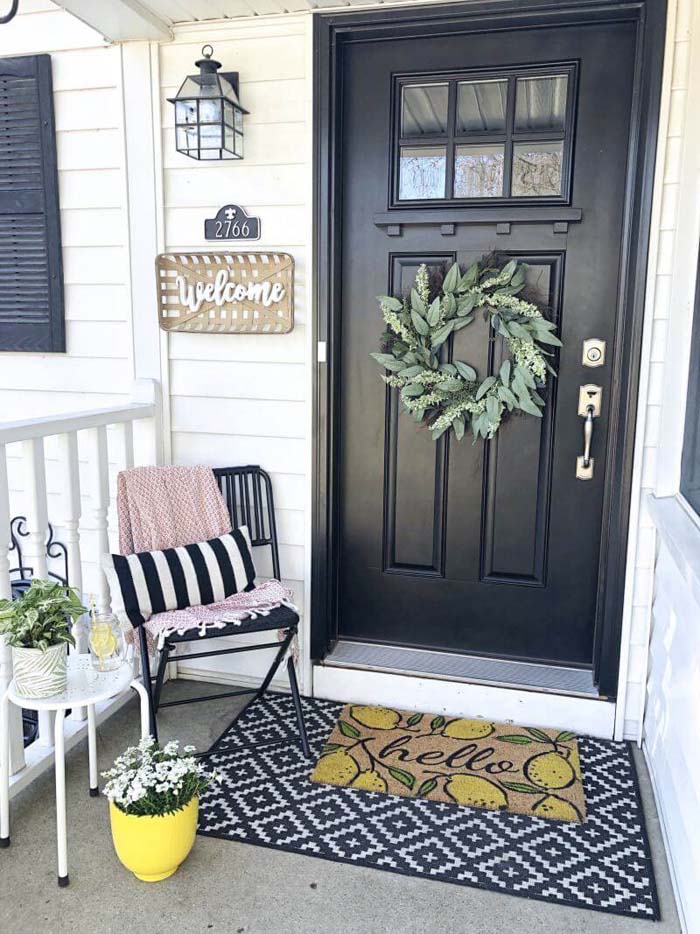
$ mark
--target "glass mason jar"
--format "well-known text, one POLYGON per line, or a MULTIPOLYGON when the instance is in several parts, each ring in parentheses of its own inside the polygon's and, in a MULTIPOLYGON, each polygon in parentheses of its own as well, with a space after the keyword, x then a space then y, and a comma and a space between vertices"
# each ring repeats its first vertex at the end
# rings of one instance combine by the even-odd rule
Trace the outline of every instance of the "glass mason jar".
POLYGON ((116 670, 122 663, 125 653, 123 636, 118 618, 111 614, 101 614, 93 617, 90 621, 88 637, 92 666, 97 671, 103 672, 116 670))

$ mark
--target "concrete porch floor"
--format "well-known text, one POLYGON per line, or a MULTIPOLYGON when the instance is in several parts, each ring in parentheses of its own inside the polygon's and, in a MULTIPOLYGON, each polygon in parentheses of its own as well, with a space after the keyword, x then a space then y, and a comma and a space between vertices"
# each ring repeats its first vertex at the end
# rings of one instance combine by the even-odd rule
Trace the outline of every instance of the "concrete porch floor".
MULTIPOLYGON (((350 934, 419 934, 447 931, 474 934, 559 934, 563 931, 591 934, 668 934, 680 931, 659 826, 646 769, 640 754, 637 761, 661 904, 662 921, 658 924, 414 878, 211 838, 198 837, 192 855, 170 880, 151 885, 137 881, 119 864, 111 844, 106 798, 89 798, 86 740, 66 755, 70 887, 61 890, 56 885, 53 771, 47 772, 12 801, 12 847, 0 852, 0 930, 5 934, 112 934, 173 934, 177 932, 225 932, 229 934, 319 934, 332 931, 350 934)), ((163 710, 159 720, 162 741, 173 737, 205 749, 231 720, 238 698, 163 710)), ((127 745, 138 741, 138 712, 135 699, 98 729, 99 770, 103 771, 127 745)), ((166 685, 165 692, 171 698, 201 692, 203 685, 182 681, 166 685)))

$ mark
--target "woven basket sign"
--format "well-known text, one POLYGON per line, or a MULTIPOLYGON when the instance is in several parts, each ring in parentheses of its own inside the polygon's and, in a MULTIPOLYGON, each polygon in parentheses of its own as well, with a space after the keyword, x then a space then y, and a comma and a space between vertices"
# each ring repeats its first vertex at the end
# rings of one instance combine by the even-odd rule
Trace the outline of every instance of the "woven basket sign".
POLYGON ((164 330, 210 333, 289 333, 293 327, 293 291, 294 259, 287 253, 234 253, 218 252, 203 254, 168 253, 159 255, 156 260, 157 285, 159 294, 159 323, 164 330))

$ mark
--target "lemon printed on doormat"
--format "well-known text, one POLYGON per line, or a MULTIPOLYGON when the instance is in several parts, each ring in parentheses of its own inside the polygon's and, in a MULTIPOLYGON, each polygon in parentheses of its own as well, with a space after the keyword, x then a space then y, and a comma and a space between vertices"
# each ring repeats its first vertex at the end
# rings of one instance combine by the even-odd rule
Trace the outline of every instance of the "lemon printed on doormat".
POLYGON ((310 777, 312 781, 367 791, 435 800, 463 806, 509 811, 553 820, 582 822, 586 817, 585 800, 577 739, 573 732, 496 723, 483 719, 454 718, 367 705, 347 705, 342 711, 310 777))

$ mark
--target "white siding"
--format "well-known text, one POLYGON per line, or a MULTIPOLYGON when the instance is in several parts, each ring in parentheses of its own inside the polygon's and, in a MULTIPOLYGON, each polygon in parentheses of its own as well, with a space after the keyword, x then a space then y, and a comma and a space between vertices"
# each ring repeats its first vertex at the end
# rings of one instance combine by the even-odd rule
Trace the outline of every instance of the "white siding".
POLYGON ((130 313, 127 288, 126 221, 124 214, 124 169, 120 63, 120 49, 106 46, 95 32, 48 2, 20 4, 20 14, 0 32, 0 56, 50 52, 53 75, 65 289, 67 354, 23 354, 0 353, 0 407, 4 419, 54 413, 79 408, 108 404, 116 396, 127 395, 134 375, 130 363, 130 313))
MULTIPOLYGON (((172 106, 166 99, 175 93, 186 74, 191 73, 205 37, 196 27, 177 29, 175 42, 159 48, 163 167, 164 249, 196 251, 215 247, 203 239, 204 218, 212 217, 223 203, 234 202, 261 217, 262 239, 248 248, 258 251, 278 249, 293 254, 295 262, 295 329, 288 335, 205 335, 182 333, 163 335, 169 366, 172 461, 218 465, 258 463, 271 473, 277 505, 282 575, 303 607, 308 552, 305 546, 308 517, 307 496, 310 457, 308 429, 309 335, 306 326, 309 314, 310 202, 310 151, 308 45, 310 18, 289 16, 282 19, 219 24, 208 27, 206 37, 224 67, 241 71, 241 103, 251 111, 245 122, 245 158, 241 163, 201 164, 175 152, 172 106)), ((257 654, 185 663, 180 672, 223 671, 246 675, 261 671, 266 660, 257 654)), ((269 563, 263 561, 259 569, 263 576, 270 573, 269 563)))
MULTIPOLYGON (((133 381, 125 189, 120 47, 107 46, 96 32, 46 0, 22 0, 18 17, 0 29, 0 56, 50 53, 52 62, 65 290, 66 354, 0 353, 0 419, 6 421, 118 404, 128 397, 133 381)), ((89 495, 87 456, 81 442, 83 577, 87 593, 96 588, 95 522, 89 495)), ((49 517, 61 538, 61 483, 56 438, 50 438, 46 446, 49 517)), ((21 445, 11 445, 8 449, 12 515, 20 515, 26 511, 21 445)), ((112 452, 120 448, 110 432, 112 452)), ((112 480, 117 462, 112 453, 112 480)))
POLYGON ((644 742, 644 750, 653 780, 657 804, 664 831, 678 903, 689 934, 700 932, 700 894, 697 875, 700 864, 700 841, 696 829, 700 823, 700 706, 697 689, 700 679, 700 526, 676 499, 668 497, 652 503, 654 517, 661 530, 661 543, 657 562, 644 742))

